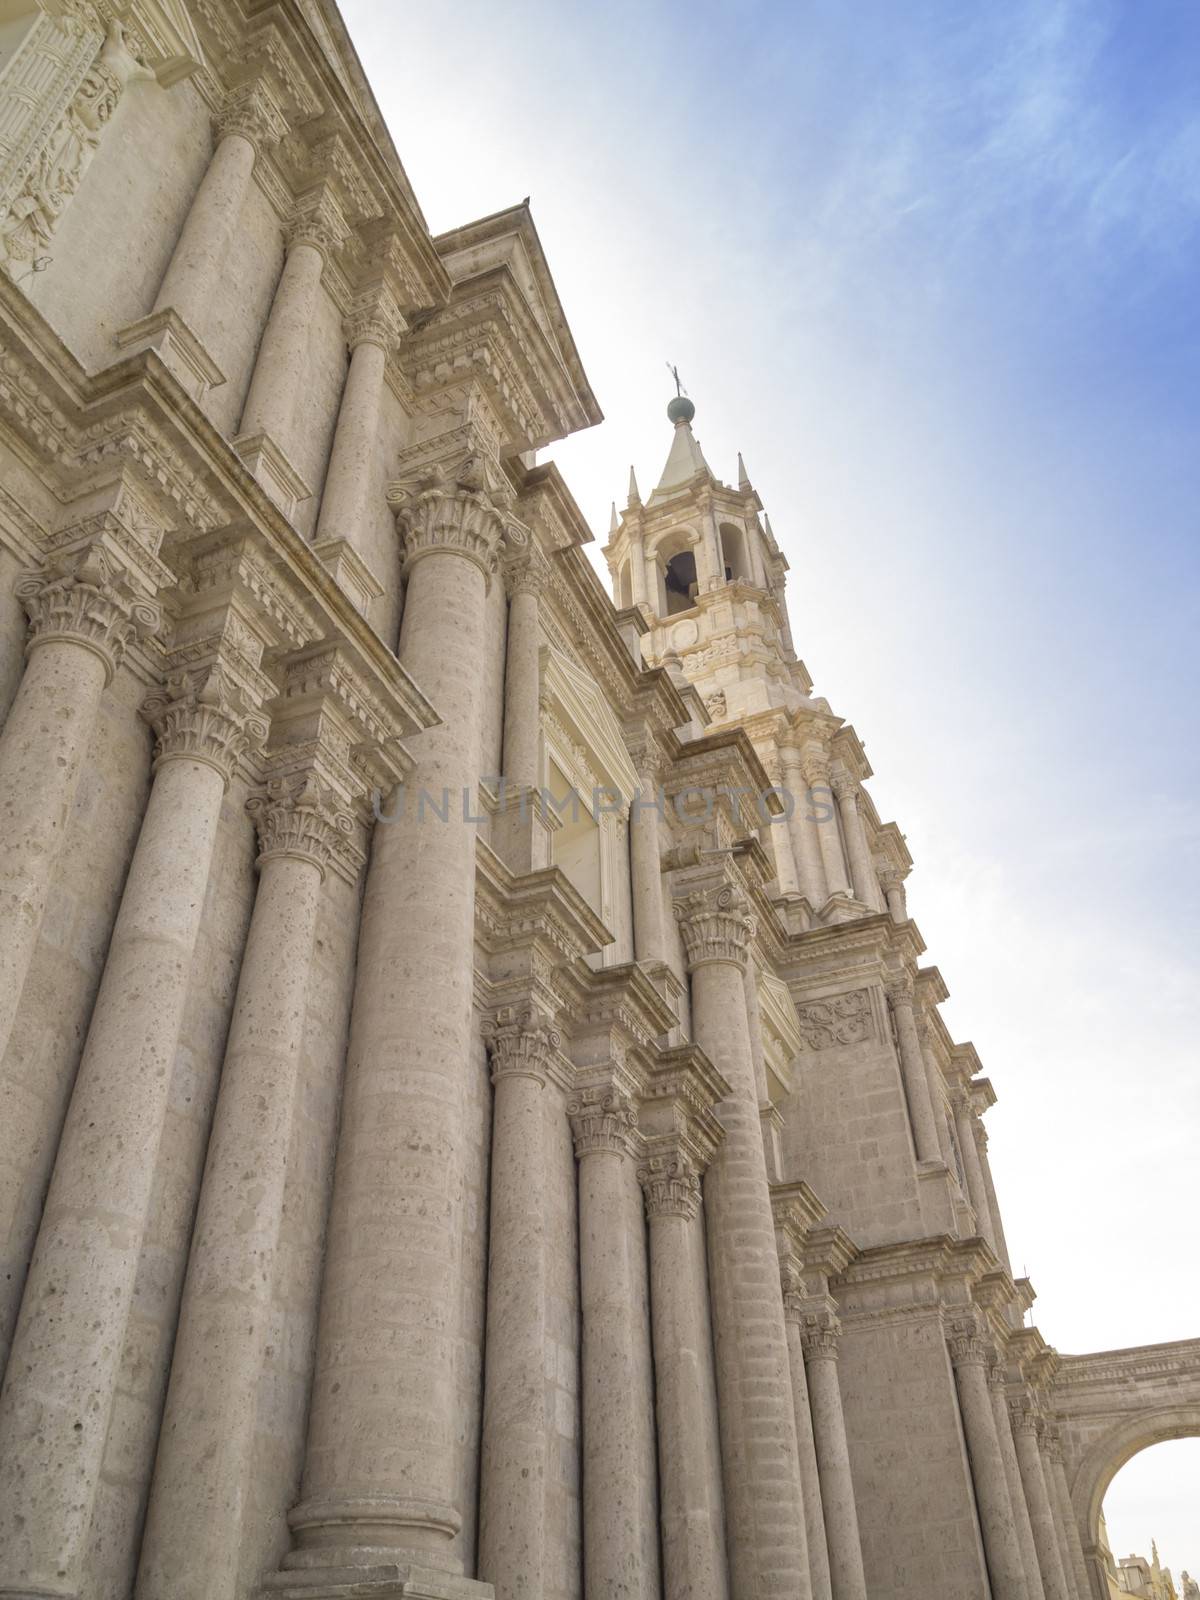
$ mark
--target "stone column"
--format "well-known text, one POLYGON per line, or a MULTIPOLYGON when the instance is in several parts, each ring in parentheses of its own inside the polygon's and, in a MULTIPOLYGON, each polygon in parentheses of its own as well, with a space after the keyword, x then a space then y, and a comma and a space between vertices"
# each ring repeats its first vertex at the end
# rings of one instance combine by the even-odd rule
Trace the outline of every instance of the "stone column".
POLYGON ((542 782, 540 755, 540 654, 539 593, 545 576, 543 560, 535 548, 528 547, 506 570, 505 576, 509 597, 505 675, 502 773, 509 783, 534 788, 542 782))
POLYGON ((833 1591, 821 1493, 819 1472, 803 1346, 803 1288, 798 1283, 792 1290, 785 1290, 784 1301, 790 1367, 804 1507, 806 1534, 813 1600, 832 1600, 833 1591))
POLYGON ((270 87, 261 79, 234 88, 213 120, 216 142, 210 162, 196 192, 157 295, 152 314, 173 309, 195 334, 202 331, 213 295, 219 293, 231 239, 243 209, 260 147, 282 139, 288 128, 270 87))
POLYGON ((802 1340, 820 1481, 822 1505, 834 1600, 866 1600, 867 1592, 837 1364, 841 1328, 836 1316, 829 1312, 806 1312, 802 1340))
POLYGON ((313 773, 274 779, 248 802, 258 827, 260 876, 229 1032, 186 1277, 136 1587, 137 1600, 235 1600, 239 1567, 238 1538, 252 1484, 258 1389, 268 1337, 295 1097, 303 1045, 311 962, 325 871, 353 820, 313 773))
POLYGON ((995 1249, 991 1215, 974 1130, 975 1118, 968 1090, 960 1086, 952 1092, 952 1104, 959 1144, 962 1154, 969 1198, 976 1213, 977 1223, 982 1236, 995 1249))
POLYGON ((927 1076, 913 1010, 913 983, 909 974, 901 974, 885 985, 895 1021, 901 1070, 912 1126, 917 1159, 921 1161, 940 1161, 940 1152, 927 1076))
POLYGON ((1054 1523, 1067 1591, 1072 1600, 1087 1600, 1086 1588, 1081 1595, 1078 1589, 1078 1582, 1071 1556, 1066 1520, 1054 1468, 1053 1430, 1044 1417, 1039 1419, 1038 1444, 1042 1459, 1043 1475, 1046 1483, 1052 1518, 1054 1523))
POLYGON ((806 746, 801 753, 803 774, 807 791, 817 791, 810 801, 806 792, 805 815, 813 817, 813 829, 817 836, 828 895, 852 893, 848 875, 834 809, 834 796, 830 781, 830 765, 827 756, 815 746, 806 746))
POLYGON ((855 898, 873 910, 879 908, 879 892, 871 857, 867 844, 860 809, 859 782, 848 773, 840 772, 833 775, 832 784, 841 816, 843 832, 849 859, 855 898))
POLYGON ((1052 1487, 1060 1512, 1060 1518, 1066 1544, 1065 1563, 1069 1576, 1073 1578, 1078 1600, 1090 1600, 1091 1587, 1079 1529, 1066 1476, 1061 1437, 1057 1428, 1048 1425, 1045 1437, 1044 1463, 1048 1463, 1048 1487, 1052 1487))
POLYGON ((938 1144, 942 1160, 949 1171, 958 1172, 942 1088, 942 1074, 933 1049, 928 1021, 923 1017, 917 1020, 917 1031, 922 1053, 938 1144))
POLYGON ((331 196, 321 187, 298 203, 288 230, 286 258, 259 348, 236 443, 248 445, 265 437, 286 456, 291 434, 296 398, 305 385, 310 333, 326 257, 342 243, 347 227, 331 196))
POLYGON ((472 1038, 476 814, 488 587, 493 578, 504 521, 488 485, 494 479, 482 458, 474 456, 418 487, 393 492, 406 550, 408 579, 398 656, 444 719, 413 742, 414 764, 403 791, 392 795, 376 828, 364 899, 301 1504, 289 1515, 297 1542, 284 1567, 317 1569, 411 1563, 456 1574, 462 1566, 451 1545, 460 1528, 457 1386, 463 1192, 464 1095, 472 1038))
POLYGON ((975 1313, 956 1318, 950 1326, 948 1343, 955 1372, 960 1407, 978 1513, 994 1600, 1028 1600, 1024 1566, 988 1382, 991 1350, 975 1313))
POLYGON ((78 565, 22 579, 16 591, 29 616, 28 663, 0 736, 0 1060, 6 1051, 26 976, 39 938, 46 903, 103 693, 131 641, 159 626, 158 606, 137 598, 122 574, 101 551, 93 550, 78 565))
POLYGON ((1003 1367, 998 1361, 989 1368, 989 1389, 996 1431, 1007 1480, 1029 1600, 1046 1600, 1030 1516, 1015 1447, 1010 1419, 1003 1367))
POLYGON ((361 295, 343 325, 350 352, 350 362, 340 404, 327 473, 323 489, 315 542, 319 547, 343 540, 361 559, 365 554, 363 525, 374 471, 376 443, 388 355, 398 338, 404 324, 390 291, 381 287, 361 295))
POLYGON ((583 1505, 584 1590, 589 1600, 657 1600, 660 1594, 658 1531, 654 1499, 655 1457, 653 1418, 646 1413, 637 1373, 650 1367, 646 1318, 644 1225, 636 1175, 637 1113, 628 1097, 612 1086, 580 1091, 568 1105, 579 1171, 580 1294, 582 1331, 583 1505))
POLYGON ((818 913, 828 897, 818 826, 808 795, 808 785, 799 749, 785 742, 780 748, 784 784, 792 800, 788 824, 799 880, 800 891, 805 895, 814 913, 818 913))
POLYGON ((545 1083, 559 1036, 533 1005, 501 1009, 490 1032, 490 1050, 494 1085, 484 1399, 480 1477, 479 1575, 494 1586, 497 1600, 519 1600, 546 1592, 546 1491, 551 1469, 545 1399, 545 1355, 547 1331, 545 1083))
POLYGON ((705 1285, 695 1280, 693 1236, 700 1226, 700 1181, 693 1162, 675 1143, 674 1149, 656 1151, 639 1169, 649 1226, 652 1328, 657 1420, 664 1588, 662 1600, 725 1600, 728 1592, 720 1517, 714 1516, 707 1489, 708 1454, 705 1423, 705 1344, 708 1334, 704 1303, 705 1285))
POLYGON ((644 549, 641 538, 631 531, 629 544, 632 600, 635 606, 647 605, 649 597, 644 549))
MULTIPOLYGON (((790 834, 790 822, 782 816, 771 820, 759 830, 764 848, 775 863, 775 877, 778 893, 782 895, 795 895, 801 892, 790 834)), ((773 788, 783 795, 790 795, 790 790, 785 778, 782 761, 770 754, 763 753, 763 764, 773 788)))
POLYGON ((125 1335, 152 1196, 156 1165, 224 791, 252 727, 232 705, 217 668, 200 684, 181 677, 148 699, 146 711, 158 734, 156 775, 120 906, 46 1201, 0 1404, 0 1591, 76 1595, 109 1430, 125 1335))
POLYGON ((630 853, 635 957, 638 961, 651 963, 666 961, 662 868, 659 835, 660 806, 664 804, 660 790, 661 758, 656 746, 647 744, 632 752, 639 777, 639 794, 630 809, 630 853))
POLYGON ((1011 1426, 1042 1579, 1045 1600, 1073 1600, 1072 1591, 1068 1588, 1037 1437, 1039 1418, 1027 1398, 1020 1397, 1009 1401, 1011 1426))
POLYGON ((907 912, 902 877, 896 869, 888 869, 881 876, 880 883, 885 896, 887 909, 894 921, 899 924, 907 920, 907 912))
POLYGON ((811 1592, 782 1293, 743 985, 751 922, 746 894, 736 883, 707 878, 675 903, 692 981, 692 1018, 695 1038, 732 1090, 717 1110, 725 1134, 705 1177, 705 1201, 732 1594, 809 1600, 811 1592))

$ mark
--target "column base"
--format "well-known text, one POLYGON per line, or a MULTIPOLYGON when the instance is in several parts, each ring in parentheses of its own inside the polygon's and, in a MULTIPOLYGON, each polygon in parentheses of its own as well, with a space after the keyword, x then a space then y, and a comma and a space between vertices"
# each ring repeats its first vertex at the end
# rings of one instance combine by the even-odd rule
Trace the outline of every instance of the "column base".
POLYGON ((384 1561, 374 1566, 333 1567, 277 1573, 267 1578, 259 1592, 262 1600, 431 1600, 494 1600, 494 1587, 490 1584, 402 1561, 384 1561))
POLYGON ((224 384, 225 376, 194 331, 174 309, 168 307, 139 320, 120 330, 116 336, 117 346, 129 351, 154 350, 196 403, 201 405, 209 391, 224 384))

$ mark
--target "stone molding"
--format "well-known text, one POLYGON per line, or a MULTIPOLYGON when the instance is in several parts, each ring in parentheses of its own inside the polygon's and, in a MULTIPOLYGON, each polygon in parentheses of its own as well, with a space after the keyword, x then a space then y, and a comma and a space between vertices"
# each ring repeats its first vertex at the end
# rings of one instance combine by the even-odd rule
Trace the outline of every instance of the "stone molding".
POLYGON ((543 1087, 551 1076, 554 1061, 561 1041, 560 1033, 537 1007, 530 1005, 500 1007, 484 1025, 484 1035, 491 1061, 491 1080, 494 1086, 501 1078, 526 1077, 543 1087))
POLYGON ((241 755, 264 742, 268 729, 267 720, 253 712, 247 712, 242 701, 231 693, 220 667, 196 674, 172 674, 163 688, 153 691, 143 703, 142 714, 156 733, 155 769, 170 759, 187 759, 214 767, 227 787, 241 755))
POLYGON ((258 868, 271 860, 285 858, 305 861, 316 867, 322 879, 336 855, 349 841, 356 825, 333 790, 310 771, 269 778, 261 790, 247 799, 246 808, 254 820, 259 843, 258 868))
POLYGON ((744 890, 736 883, 726 883, 717 887, 693 889, 675 901, 674 911, 682 936, 689 973, 708 962, 726 962, 745 967, 750 940, 755 931, 755 920, 750 914, 750 901, 744 890))
POLYGON ((26 654, 49 642, 70 642, 96 654, 104 664, 106 685, 111 681, 129 646, 136 640, 150 637, 161 627, 161 610, 156 602, 136 595, 124 573, 96 549, 75 566, 55 566, 41 574, 30 574, 19 580, 15 591, 30 620, 26 654))
POLYGON ((441 468, 415 485, 393 485, 388 494, 404 549, 404 572, 407 576, 415 562, 431 554, 452 552, 478 565, 489 587, 495 574, 508 520, 489 487, 486 467, 480 456, 470 456, 452 469, 441 468))
POLYGON ((643 1191, 648 1219, 671 1216, 692 1220, 698 1215, 701 1203, 701 1180, 696 1164, 684 1150, 677 1146, 649 1155, 639 1167, 637 1176, 643 1191))
POLYGON ((623 1157, 639 1154, 639 1140, 637 1131, 638 1113, 632 1098, 614 1086, 583 1088, 568 1102, 567 1113, 572 1129, 576 1158, 580 1160, 592 1154, 613 1154, 623 1157))

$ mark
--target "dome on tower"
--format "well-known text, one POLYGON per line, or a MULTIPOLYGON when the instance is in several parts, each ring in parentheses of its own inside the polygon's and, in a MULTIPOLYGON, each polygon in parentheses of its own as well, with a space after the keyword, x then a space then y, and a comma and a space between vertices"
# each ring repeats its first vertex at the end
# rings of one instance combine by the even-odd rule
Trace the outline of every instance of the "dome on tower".
POLYGON ((687 396, 680 394, 671 399, 667 408, 668 419, 673 423, 686 422, 690 423, 693 419, 695 414, 695 405, 687 396))

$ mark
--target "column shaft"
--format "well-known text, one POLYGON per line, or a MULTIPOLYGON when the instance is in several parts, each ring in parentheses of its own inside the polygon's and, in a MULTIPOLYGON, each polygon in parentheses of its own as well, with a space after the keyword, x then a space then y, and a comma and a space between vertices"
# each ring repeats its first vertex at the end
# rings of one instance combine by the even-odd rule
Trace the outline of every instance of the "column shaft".
POLYGON ((811 1590, 782 1294, 743 985, 747 923, 745 898, 736 886, 694 891, 676 905, 692 974, 693 1028, 696 1039, 733 1091, 717 1111, 725 1133, 704 1182, 731 1582, 733 1595, 809 1600, 811 1590))
POLYGON ((314 804, 260 804, 260 825, 265 852, 223 1065, 188 1267, 151 1492, 136 1591, 138 1600, 232 1600, 237 1590, 240 1530, 252 1484, 257 1392, 268 1337, 295 1099, 303 1043, 312 955, 329 839, 302 837, 300 828, 332 830, 332 817, 323 817, 314 804))
POLYGON ((499 518, 478 488, 433 485, 401 495, 400 515, 407 527, 409 578, 398 655, 445 719, 414 742, 415 766, 376 824, 364 902, 328 1240, 302 1502, 290 1516, 298 1547, 284 1560, 287 1567, 370 1565, 398 1557, 456 1572, 462 1567, 451 1544, 460 1529, 457 1366, 462 1242, 464 1093, 472 1040, 476 792, 479 774, 487 569, 500 538, 499 518))
POLYGON ((342 538, 362 557, 365 543, 363 527, 368 493, 374 474, 376 440, 387 358, 384 348, 373 339, 361 339, 353 346, 339 410, 319 514, 316 543, 342 538))
POLYGON ((190 208, 153 306, 155 311, 174 309, 195 332, 200 332, 213 294, 219 292, 230 241, 242 210, 254 170, 257 152, 247 129, 230 129, 220 137, 190 208))
POLYGON ((40 1589, 47 1594, 74 1595, 83 1579, 81 1564, 100 1476, 137 1270, 149 1217, 156 1163, 226 779, 214 765, 180 755, 160 763, 123 895, 43 1214, 0 1407, 0 1589, 40 1589))
POLYGON ((834 1600, 866 1600, 867 1593, 835 1349, 823 1335, 805 1338, 806 1368, 834 1600))
POLYGON ((503 1019, 491 1042, 494 1085, 484 1399, 480 1481, 479 1574, 494 1585, 497 1600, 519 1600, 544 1593, 546 1583, 546 1501, 549 1445, 545 1398, 547 1287, 545 1251, 546 1183, 545 1069, 548 1052, 558 1038, 529 1014, 503 1019))
POLYGON ((966 1092, 957 1089, 954 1096, 953 1107, 957 1134, 962 1155, 969 1197, 976 1214, 978 1228, 988 1243, 995 1247, 991 1216, 975 1134, 975 1120, 966 1092))
POLYGON ((659 839, 658 776, 655 768, 642 778, 638 799, 630 808, 630 845, 635 958, 644 962, 660 962, 666 959, 661 853, 659 839))
POLYGON ((1042 1579, 1045 1600, 1072 1600, 1072 1593, 1067 1587, 1055 1522, 1052 1513, 1033 1419, 1025 1412, 1018 1410, 1011 1412, 1015 1446, 1042 1579))
POLYGON ((810 1398, 806 1373, 799 1315, 788 1315, 787 1333, 801 1479, 804 1502, 805 1524, 813 1600, 832 1600, 832 1584, 810 1398))
POLYGON ((1071 1556, 1067 1523, 1054 1465, 1054 1450, 1044 1429, 1039 1435, 1039 1448, 1041 1452, 1043 1471, 1062 1564, 1067 1591, 1072 1600, 1088 1600, 1086 1588, 1081 1594, 1078 1588, 1078 1582, 1071 1556))
POLYGON ((1046 1600, 1030 1515, 1017 1457, 1002 1375, 994 1375, 989 1387, 996 1431, 1009 1489, 1029 1600, 1046 1600))
POLYGON ((540 646, 539 603, 535 577, 517 575, 509 602, 505 676, 503 747, 503 774, 510 784, 536 787, 541 782, 539 697, 540 689, 540 646))
POLYGON ((814 913, 818 913, 828 897, 821 847, 817 832, 817 825, 799 752, 785 744, 781 749, 785 785, 791 800, 788 828, 798 874, 800 891, 805 895, 814 913))
POLYGON ((632 601, 635 606, 647 604, 650 598, 648 591, 645 556, 641 540, 635 533, 630 540, 630 561, 632 601))
POLYGON ((834 793, 831 787, 828 761, 823 756, 808 754, 803 757, 802 771, 806 782, 805 817, 811 817, 822 859, 823 873, 828 895, 852 893, 837 822, 834 793))
POLYGON ((866 840, 859 804, 858 786, 853 780, 843 779, 835 784, 835 791, 842 822, 855 897, 862 903, 872 909, 879 909, 879 890, 866 840))
POLYGON ((656 1180, 643 1174, 649 1219, 652 1329, 661 1506, 664 1600, 724 1600, 728 1593, 720 1511, 710 1503, 705 1419, 712 1385, 703 1297, 706 1287, 697 1281, 693 1268, 696 1252, 689 1234, 699 1229, 699 1188, 694 1175, 656 1180))
POLYGON ((899 1059, 912 1126, 917 1159, 921 1161, 936 1161, 940 1159, 940 1149, 923 1055, 914 1017, 910 984, 900 982, 890 985, 888 990, 896 1025, 899 1059))
POLYGON ((1060 1447, 1051 1455, 1051 1471, 1057 1492, 1067 1544, 1067 1563, 1073 1574, 1079 1600, 1090 1600, 1091 1586, 1083 1551, 1082 1542, 1066 1475, 1060 1447))
MULTIPOLYGON (((972 1356, 955 1358, 956 1380, 975 1496, 994 1600, 1028 1600, 1025 1573, 988 1384, 985 1355, 981 1351, 972 1356)), ((978 1340, 970 1339, 961 1342, 977 1347, 978 1340)))
POLYGON ((579 1168, 580 1289, 582 1334, 583 1502, 584 1589, 589 1600, 657 1600, 660 1594, 658 1529, 656 1520, 654 1427, 647 1384, 650 1368, 644 1221, 628 1134, 636 1115, 612 1094, 595 1103, 579 1096, 570 1104, 579 1168))
POLYGON ((289 444, 295 400, 305 381, 309 336, 323 269, 322 250, 304 239, 297 239, 289 248, 257 356, 249 391, 243 410, 239 433, 245 436, 267 435, 278 448, 286 450, 289 444))

